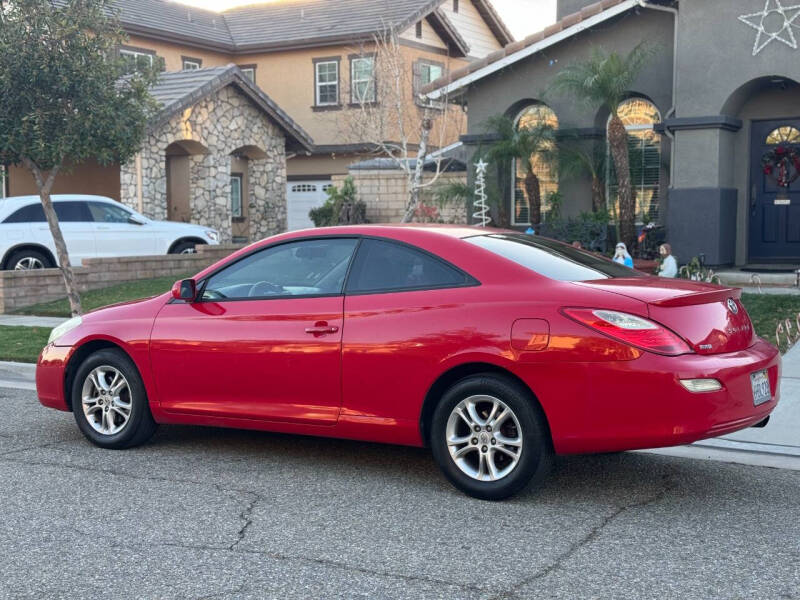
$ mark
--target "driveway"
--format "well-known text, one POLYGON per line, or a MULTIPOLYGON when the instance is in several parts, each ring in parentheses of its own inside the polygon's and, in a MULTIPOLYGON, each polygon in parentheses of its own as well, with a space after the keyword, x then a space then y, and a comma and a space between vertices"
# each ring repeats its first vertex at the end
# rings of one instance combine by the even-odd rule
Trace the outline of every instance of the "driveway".
POLYGON ((800 597, 800 472, 639 453, 558 459, 554 474, 544 487, 503 503, 487 503, 462 496, 442 479, 427 450, 271 434, 198 428, 162 427, 151 444, 131 451, 102 451, 91 446, 78 434, 71 415, 40 408, 32 391, 0 388, 0 597, 5 598, 492 598, 732 598, 787 599, 800 597))

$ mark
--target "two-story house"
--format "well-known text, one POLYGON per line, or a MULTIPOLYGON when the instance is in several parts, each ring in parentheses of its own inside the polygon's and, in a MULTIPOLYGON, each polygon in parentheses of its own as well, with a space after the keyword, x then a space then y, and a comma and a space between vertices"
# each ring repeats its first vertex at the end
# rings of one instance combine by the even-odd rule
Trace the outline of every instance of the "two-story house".
MULTIPOLYGON (((219 94, 207 81, 214 78, 233 81, 238 91, 225 93, 241 95, 242 82, 223 70, 235 64, 261 95, 287 119, 275 119, 286 139, 286 198, 289 205, 280 208, 279 225, 252 229, 247 209, 264 210, 257 197, 278 188, 264 180, 269 174, 248 174, 249 166, 271 152, 264 144, 248 143, 231 153, 214 151, 220 140, 191 138, 176 145, 169 138, 155 143, 143 167, 123 167, 119 177, 97 169, 91 178, 78 171, 56 183, 56 191, 106 193, 153 216, 197 220, 220 227, 234 238, 249 238, 286 227, 286 211, 294 227, 308 224, 308 209, 322 202, 332 177, 346 173, 349 164, 374 155, 375 147, 343 124, 365 105, 381 106, 380 89, 375 82, 381 72, 374 41, 389 34, 396 36, 399 59, 414 82, 408 91, 410 118, 414 118, 416 90, 452 70, 480 60, 512 41, 512 36, 488 0, 280 0, 214 12, 164 0, 117 0, 121 24, 130 38, 118 51, 132 62, 161 63, 165 73, 156 96, 172 101, 170 86, 178 86, 186 99, 198 99, 205 93, 219 94), (194 185, 202 168, 224 183, 216 189, 194 185), (211 219, 208 211, 219 211, 218 198, 224 191, 231 199, 227 214, 211 219)), ((11 172, 9 191, 14 195, 32 192, 27 178, 11 172)), ((457 141, 465 126, 455 123, 433 143, 438 147, 457 141)), ((233 119, 230 127, 241 127, 245 121, 233 119)), ((412 148, 417 141, 413 134, 406 139, 412 148)), ((196 120, 203 111, 195 109, 192 118, 196 120)), ((189 100, 181 108, 191 109, 189 100)), ((282 178, 282 170, 272 176, 282 178)))

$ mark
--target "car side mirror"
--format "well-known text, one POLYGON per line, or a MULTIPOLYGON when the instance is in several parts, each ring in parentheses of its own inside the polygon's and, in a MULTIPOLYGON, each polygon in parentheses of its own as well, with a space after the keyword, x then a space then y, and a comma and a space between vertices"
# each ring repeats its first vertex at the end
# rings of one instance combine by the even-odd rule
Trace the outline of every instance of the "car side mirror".
POLYGON ((143 225, 146 223, 134 215, 132 215, 128 217, 127 222, 130 224, 139 225, 143 225))
POLYGON ((194 301, 197 292, 195 279, 184 279, 176 282, 172 288, 172 295, 174 299, 190 302, 194 301))

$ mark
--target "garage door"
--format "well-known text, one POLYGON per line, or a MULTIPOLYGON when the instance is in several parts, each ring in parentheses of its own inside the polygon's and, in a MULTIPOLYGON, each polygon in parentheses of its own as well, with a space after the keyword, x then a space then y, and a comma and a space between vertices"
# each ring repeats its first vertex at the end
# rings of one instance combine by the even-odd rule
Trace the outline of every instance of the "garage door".
POLYGON ((316 181, 289 182, 287 188, 287 210, 288 230, 294 230, 315 227, 308 215, 310 210, 321 206, 327 199, 326 191, 333 185, 329 179, 316 181))

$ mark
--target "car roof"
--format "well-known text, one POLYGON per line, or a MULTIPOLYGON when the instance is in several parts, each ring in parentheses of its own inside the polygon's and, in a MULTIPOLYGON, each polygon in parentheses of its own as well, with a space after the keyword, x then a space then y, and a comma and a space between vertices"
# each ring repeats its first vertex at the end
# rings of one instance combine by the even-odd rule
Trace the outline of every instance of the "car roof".
POLYGON ((480 235, 486 235, 492 233, 519 233, 505 229, 489 228, 475 226, 442 224, 426 224, 410 223, 408 224, 374 224, 338 226, 306 229, 291 232, 286 236, 297 237, 328 235, 372 235, 376 236, 402 239, 410 234, 437 235, 453 238, 465 238, 480 235))

